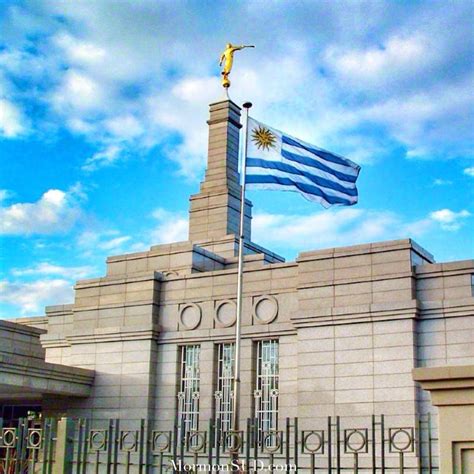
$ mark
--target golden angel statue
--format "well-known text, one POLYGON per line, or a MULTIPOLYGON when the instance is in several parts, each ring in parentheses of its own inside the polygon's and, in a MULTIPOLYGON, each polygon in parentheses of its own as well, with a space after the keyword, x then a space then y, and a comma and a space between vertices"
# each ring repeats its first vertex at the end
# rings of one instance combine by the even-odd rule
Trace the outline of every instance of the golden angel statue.
POLYGON ((254 48, 254 45, 243 45, 239 46, 228 43, 225 49, 220 58, 219 66, 224 66, 221 73, 223 77, 222 82, 223 87, 227 89, 230 85, 229 75, 231 71, 233 64, 233 58, 234 52, 246 48, 254 48))

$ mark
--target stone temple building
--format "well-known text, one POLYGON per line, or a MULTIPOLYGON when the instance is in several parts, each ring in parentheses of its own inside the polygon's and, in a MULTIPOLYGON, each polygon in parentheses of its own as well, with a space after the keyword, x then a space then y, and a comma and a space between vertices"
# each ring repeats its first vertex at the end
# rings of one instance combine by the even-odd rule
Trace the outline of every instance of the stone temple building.
MULTIPOLYGON (((45 414, 88 417, 92 419, 151 420, 162 429, 170 429, 178 418, 186 430, 201 429, 212 417, 218 417, 225 431, 229 426, 232 407, 233 345, 236 303, 238 230, 240 202, 238 162, 240 107, 228 100, 210 104, 208 166, 198 193, 190 196, 188 241, 152 246, 148 251, 108 257, 106 276, 76 282, 74 303, 47 307, 45 317, 0 321, 0 415, 13 417, 24 406, 35 407, 45 414)), ((298 417, 300 427, 310 429, 318 419, 339 416, 354 427, 372 415, 385 415, 398 426, 414 426, 418 415, 434 411, 428 394, 413 381, 412 370, 417 367, 462 366, 474 363, 474 260, 435 263, 433 256, 410 239, 301 252, 295 261, 285 262, 283 258, 251 241, 252 203, 245 202, 245 258, 243 287, 241 425, 249 417, 255 417, 261 430, 277 429, 284 417, 298 417)))

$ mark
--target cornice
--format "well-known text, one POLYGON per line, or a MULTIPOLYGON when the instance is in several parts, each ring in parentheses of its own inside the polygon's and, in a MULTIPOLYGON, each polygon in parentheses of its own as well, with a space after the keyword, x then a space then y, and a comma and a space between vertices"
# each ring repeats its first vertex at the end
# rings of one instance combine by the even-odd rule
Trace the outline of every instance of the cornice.
POLYGON ((98 328, 91 331, 74 331, 63 336, 56 334, 46 334, 41 337, 41 343, 44 348, 67 347, 78 344, 127 341, 140 340, 156 340, 160 333, 158 325, 153 325, 152 327, 135 329, 127 327, 98 328))

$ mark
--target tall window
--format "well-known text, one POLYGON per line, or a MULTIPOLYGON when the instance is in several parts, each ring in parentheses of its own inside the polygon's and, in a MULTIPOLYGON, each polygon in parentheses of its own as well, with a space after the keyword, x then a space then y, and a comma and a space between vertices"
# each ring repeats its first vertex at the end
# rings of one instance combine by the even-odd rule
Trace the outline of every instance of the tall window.
POLYGON ((199 367, 200 345, 189 345, 181 347, 181 357, 180 390, 178 393, 178 418, 180 435, 185 436, 190 432, 198 429, 199 417, 199 398, 200 380, 199 367))
POLYGON ((257 362, 256 383, 254 392, 255 402, 255 416, 257 420, 260 435, 265 432, 277 429, 278 411, 279 379, 279 371, 278 340, 266 340, 257 342, 257 362))
POLYGON ((223 434, 231 429, 233 407, 234 401, 233 394, 235 347, 233 343, 224 343, 218 345, 218 365, 217 388, 215 393, 216 409, 216 418, 220 419, 220 429, 223 434))

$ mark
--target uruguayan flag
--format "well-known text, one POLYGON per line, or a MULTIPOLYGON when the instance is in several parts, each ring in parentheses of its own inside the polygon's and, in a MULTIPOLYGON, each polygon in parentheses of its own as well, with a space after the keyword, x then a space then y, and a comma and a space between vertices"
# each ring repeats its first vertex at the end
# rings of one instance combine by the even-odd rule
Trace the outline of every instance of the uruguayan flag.
POLYGON ((248 189, 263 189, 293 191, 299 192, 307 199, 321 203, 325 208, 335 205, 352 205, 357 203, 358 197, 356 182, 360 170, 360 166, 349 160, 309 144, 285 134, 249 117, 247 139, 246 180, 248 189))

